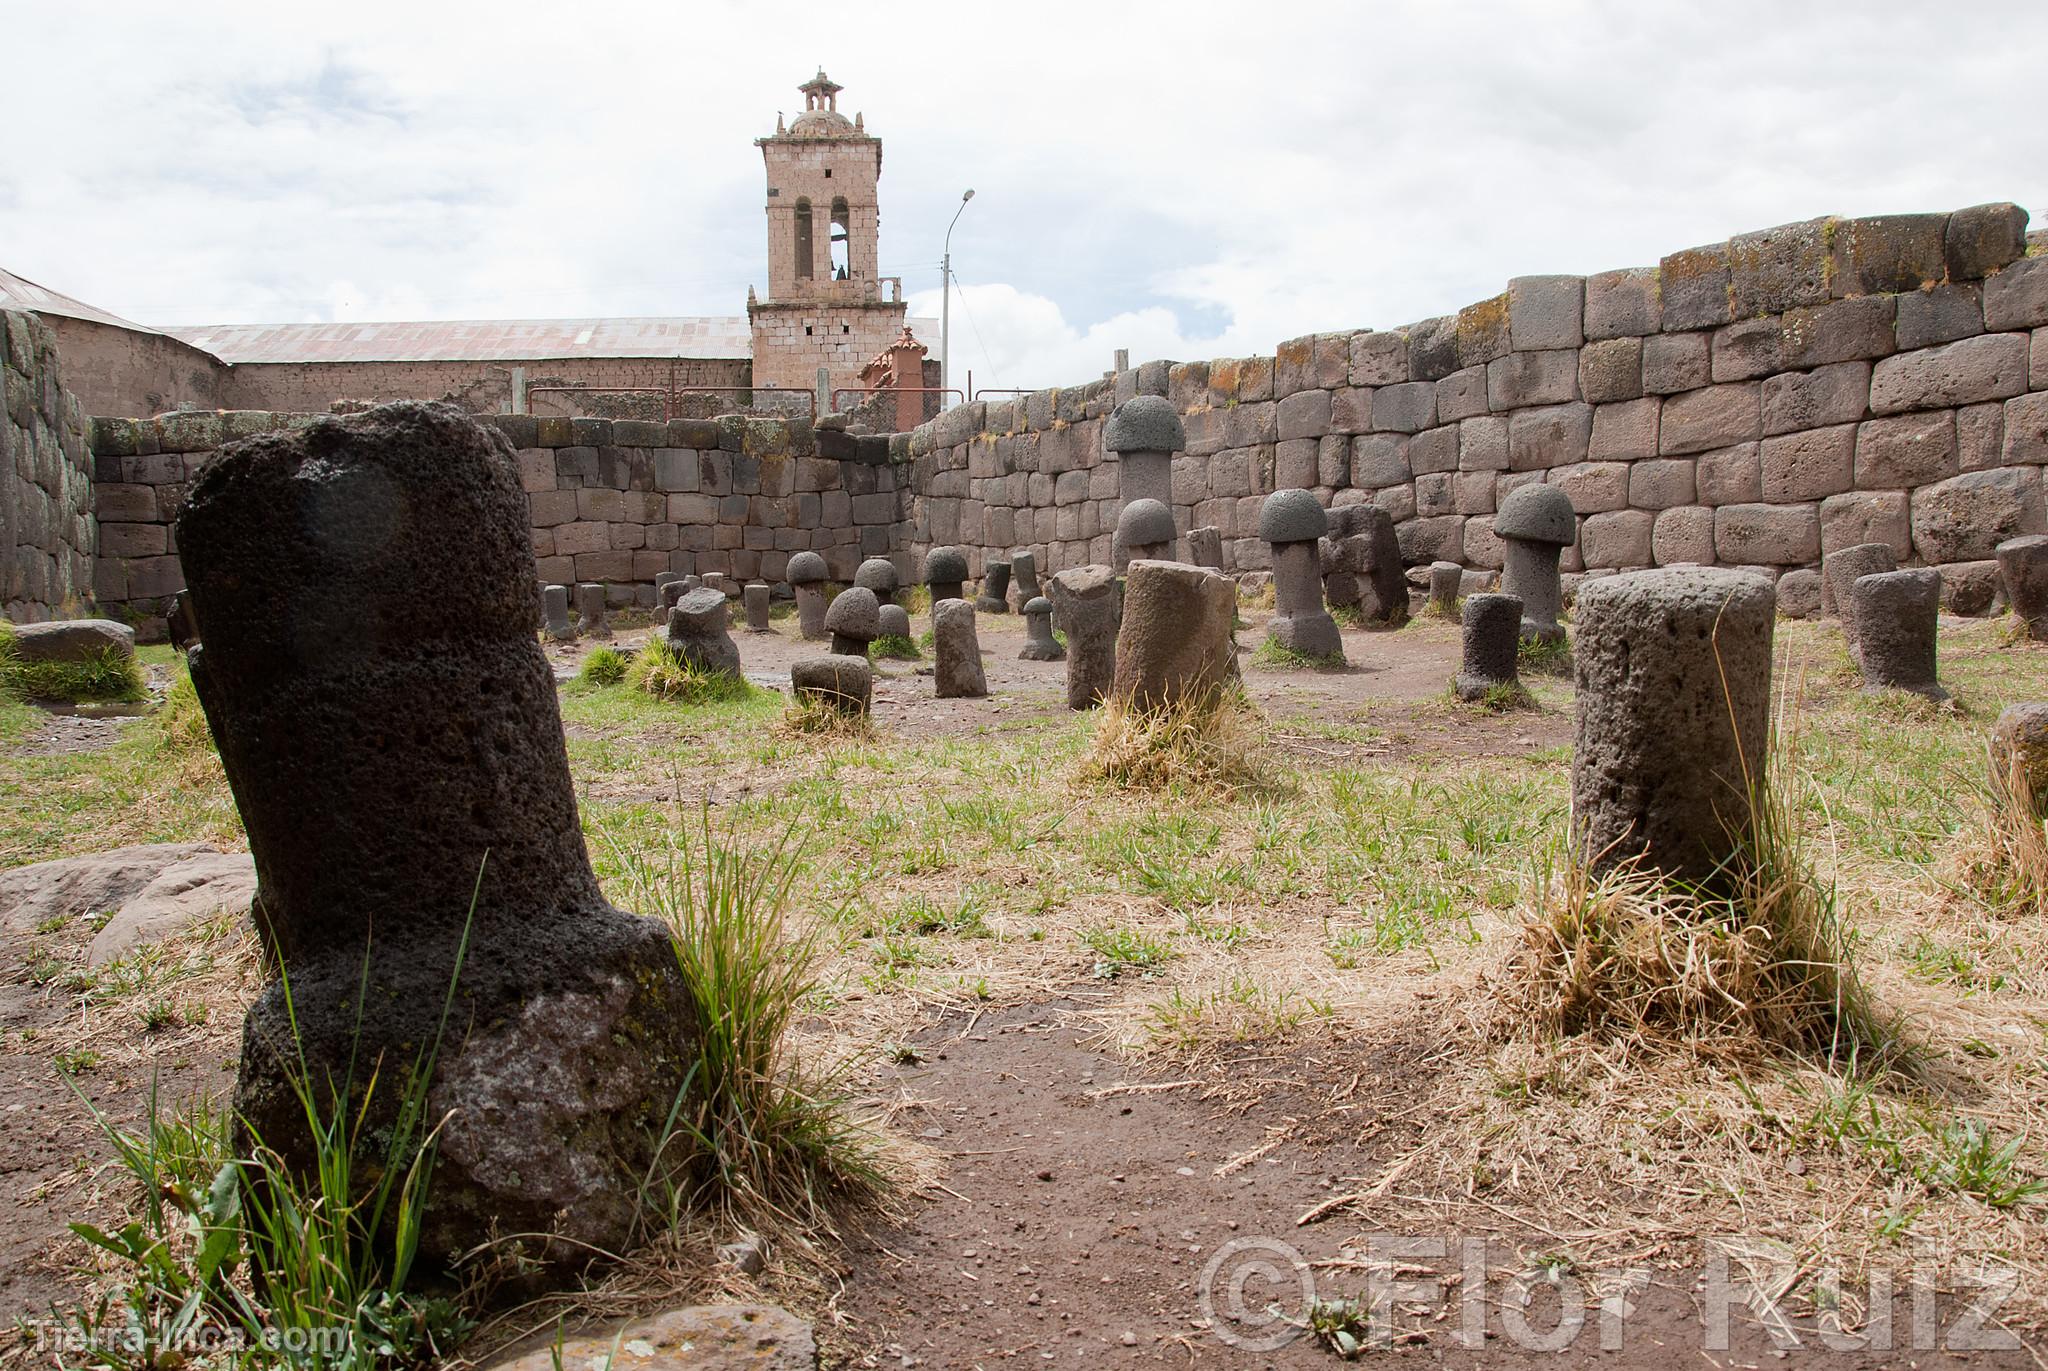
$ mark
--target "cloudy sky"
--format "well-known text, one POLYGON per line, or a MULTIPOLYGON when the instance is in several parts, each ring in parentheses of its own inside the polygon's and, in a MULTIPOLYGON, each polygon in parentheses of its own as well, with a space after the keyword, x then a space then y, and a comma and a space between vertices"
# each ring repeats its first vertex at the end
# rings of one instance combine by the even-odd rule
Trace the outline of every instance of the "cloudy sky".
POLYGON ((2048 3, 1609 3, 1075 4, 884 6, 708 3, 454 4, 55 4, 0 0, 11 132, 0 160, 0 266, 144 323, 742 313, 747 285, 765 285, 761 157, 750 141, 802 105, 794 87, 822 63, 885 143, 881 264, 913 293, 913 313, 936 315, 941 237, 965 187, 978 192, 955 231, 954 365, 986 387, 1069 383, 1101 372, 1118 346, 1138 360, 1256 353, 1306 331, 1411 322, 1498 292, 1511 275, 1644 265, 1675 249, 1790 220, 2017 200, 2048 224, 2048 124, 2040 105, 2048 3))

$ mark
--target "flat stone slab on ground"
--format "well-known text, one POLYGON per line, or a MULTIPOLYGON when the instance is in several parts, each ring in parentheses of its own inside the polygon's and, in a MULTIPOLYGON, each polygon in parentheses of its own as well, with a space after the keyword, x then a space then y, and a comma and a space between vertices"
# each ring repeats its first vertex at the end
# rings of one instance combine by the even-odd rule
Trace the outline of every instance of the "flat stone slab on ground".
POLYGON ((171 867, 198 857, 221 855, 210 845, 201 843, 135 845, 0 871, 0 931, 22 937, 52 919, 66 919, 118 909, 171 867))
POLYGON ((204 852, 164 868, 154 879, 119 907, 113 918, 95 935, 87 951, 87 964, 95 967, 120 958, 141 945, 171 937, 223 910, 245 915, 255 898, 257 883, 253 860, 247 853, 204 852))
POLYGON ((554 1371, 557 1367, 582 1371, 775 1371, 814 1371, 818 1364, 816 1344, 810 1327, 784 1310, 772 1306, 726 1305, 686 1308, 564 1339, 558 1348, 553 1342, 486 1364, 486 1371, 554 1371))

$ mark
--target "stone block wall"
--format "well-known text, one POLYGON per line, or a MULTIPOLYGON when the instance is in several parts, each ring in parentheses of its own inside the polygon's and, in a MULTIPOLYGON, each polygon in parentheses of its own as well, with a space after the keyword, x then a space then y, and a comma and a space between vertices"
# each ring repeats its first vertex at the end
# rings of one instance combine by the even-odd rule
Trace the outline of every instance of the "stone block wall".
MULTIPOLYGON (((531 512, 534 553, 544 582, 606 582, 615 603, 653 605, 655 574, 722 572, 738 580, 780 581, 789 554, 804 549, 822 553, 835 576, 848 580, 863 557, 896 555, 908 497, 880 439, 862 445, 845 438, 840 456, 819 457, 808 421, 729 416, 715 420, 648 421, 481 415, 512 443, 531 512)), ((162 415, 152 419, 94 419, 90 429, 102 543, 93 581, 102 607, 159 633, 169 597, 184 587, 172 525, 192 476, 217 447, 234 439, 315 422, 322 415, 227 411, 162 415)))
POLYGON ((2048 462, 2048 256, 2029 256, 2024 210, 1995 204, 1951 213, 1807 221, 1673 254, 1653 268, 1516 279, 1495 298, 1399 329, 1329 333, 1283 343, 1273 356, 1145 365, 1081 387, 956 408, 894 440, 894 454, 912 465, 909 552, 948 542, 997 555, 1028 546, 1049 569, 1108 560, 1119 500, 1116 461, 1100 451, 1102 417, 1138 392, 1168 396, 1185 417, 1188 444, 1172 465, 1177 522, 1220 528, 1230 570, 1262 569, 1269 552, 1254 535, 1260 501, 1278 487, 1311 488, 1327 506, 1372 501, 1394 515, 1405 560, 1499 567, 1503 549, 1491 526, 1498 501, 1520 483, 1546 480, 1568 491, 1580 520, 1566 570, 1610 571, 1681 562, 1747 566, 1775 575, 1856 541, 1887 541, 1902 560, 1941 566, 1957 608, 1988 605, 1999 539, 2045 528, 2041 467, 2048 462))
POLYGON ((85 444, 85 421, 78 401, 61 383, 54 333, 35 315, 0 310, 0 378, 4 378, 4 417, 0 417, 0 610, 13 622, 33 622, 68 615, 91 596, 96 530, 92 513, 93 489, 85 444))

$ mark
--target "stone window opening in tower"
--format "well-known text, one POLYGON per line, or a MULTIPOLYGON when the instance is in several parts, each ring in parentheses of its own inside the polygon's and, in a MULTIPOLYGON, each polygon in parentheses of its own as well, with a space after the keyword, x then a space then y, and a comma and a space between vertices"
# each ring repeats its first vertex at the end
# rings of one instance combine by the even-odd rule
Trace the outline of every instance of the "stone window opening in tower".
POLYGON ((799 197, 794 214, 793 239, 795 274, 798 279, 810 279, 813 275, 812 211, 808 197, 799 197))
POLYGON ((850 265, 850 214, 847 199, 841 197, 833 199, 831 211, 831 237, 832 277, 836 280, 847 280, 851 278, 850 265))

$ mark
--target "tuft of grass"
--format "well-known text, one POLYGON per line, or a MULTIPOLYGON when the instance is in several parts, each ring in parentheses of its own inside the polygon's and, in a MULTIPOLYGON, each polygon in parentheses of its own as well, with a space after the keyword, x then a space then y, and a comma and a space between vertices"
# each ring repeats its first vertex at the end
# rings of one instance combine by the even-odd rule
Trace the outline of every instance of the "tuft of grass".
POLYGON ((1254 664, 1279 669, 1330 671, 1342 671, 1347 664, 1341 652, 1327 657, 1318 657, 1291 649, 1269 636, 1250 655, 1254 664))
POLYGON ((1517 658, 1518 671, 1526 674, 1570 678, 1573 673, 1573 659, 1569 641, 1563 638, 1553 639, 1522 638, 1518 643, 1517 658))
POLYGON ((818 696, 803 696, 797 698, 785 709, 782 720, 784 728, 792 734, 833 739, 867 740, 874 736, 872 721, 867 713, 844 709, 818 696))
POLYGON ((1518 710, 1540 708, 1535 697, 1519 681, 1511 683, 1501 683, 1490 686, 1476 700, 1466 701, 1457 695, 1455 684, 1449 689, 1449 697, 1454 706, 1463 706, 1495 714, 1503 714, 1518 710))
POLYGON ((1112 696, 1100 710, 1091 747, 1079 760, 1082 778, 1105 781, 1124 789, 1160 789, 1180 783, 1228 793, 1244 790, 1278 789, 1278 778, 1261 750, 1256 731, 1262 718, 1241 690, 1233 687, 1207 697, 1190 697, 1156 711, 1137 708, 1127 699, 1112 696))
POLYGON ((1093 973, 1099 979, 1114 979, 1132 972, 1148 976, 1172 957, 1173 953, 1168 946, 1136 929, 1124 927, 1096 927, 1080 932, 1081 942, 1097 955, 1093 973))
POLYGON ((604 687, 618 685, 626 679, 630 666, 629 658, 613 646, 600 646, 586 655, 579 669, 578 680, 595 686, 604 687))
POLYGON ((181 661, 163 704, 156 713, 153 720, 164 750, 175 754, 190 755, 214 752, 214 745, 209 725, 193 684, 181 661))
POLYGON ((704 670, 685 660, 662 638, 657 636, 649 640, 634 656, 625 678, 633 688, 666 701, 689 704, 739 702, 750 697, 756 689, 738 674, 704 670))
POLYGON ((2006 918, 2048 915, 2048 806, 2031 785, 2024 749, 2015 749, 2002 768, 1995 757, 1991 764, 1991 782, 1979 797, 1957 850, 1956 862, 1961 880, 1993 914, 2006 918))
POLYGON ((898 635, 884 635, 873 640, 869 647, 870 657, 900 660, 919 660, 923 655, 918 643, 909 637, 898 635))
POLYGON ((34 662, 23 660, 16 649, 12 626, 0 620, 0 693, 19 701, 98 702, 137 702, 146 698, 143 676, 133 656, 113 648, 98 649, 77 662, 34 662))

